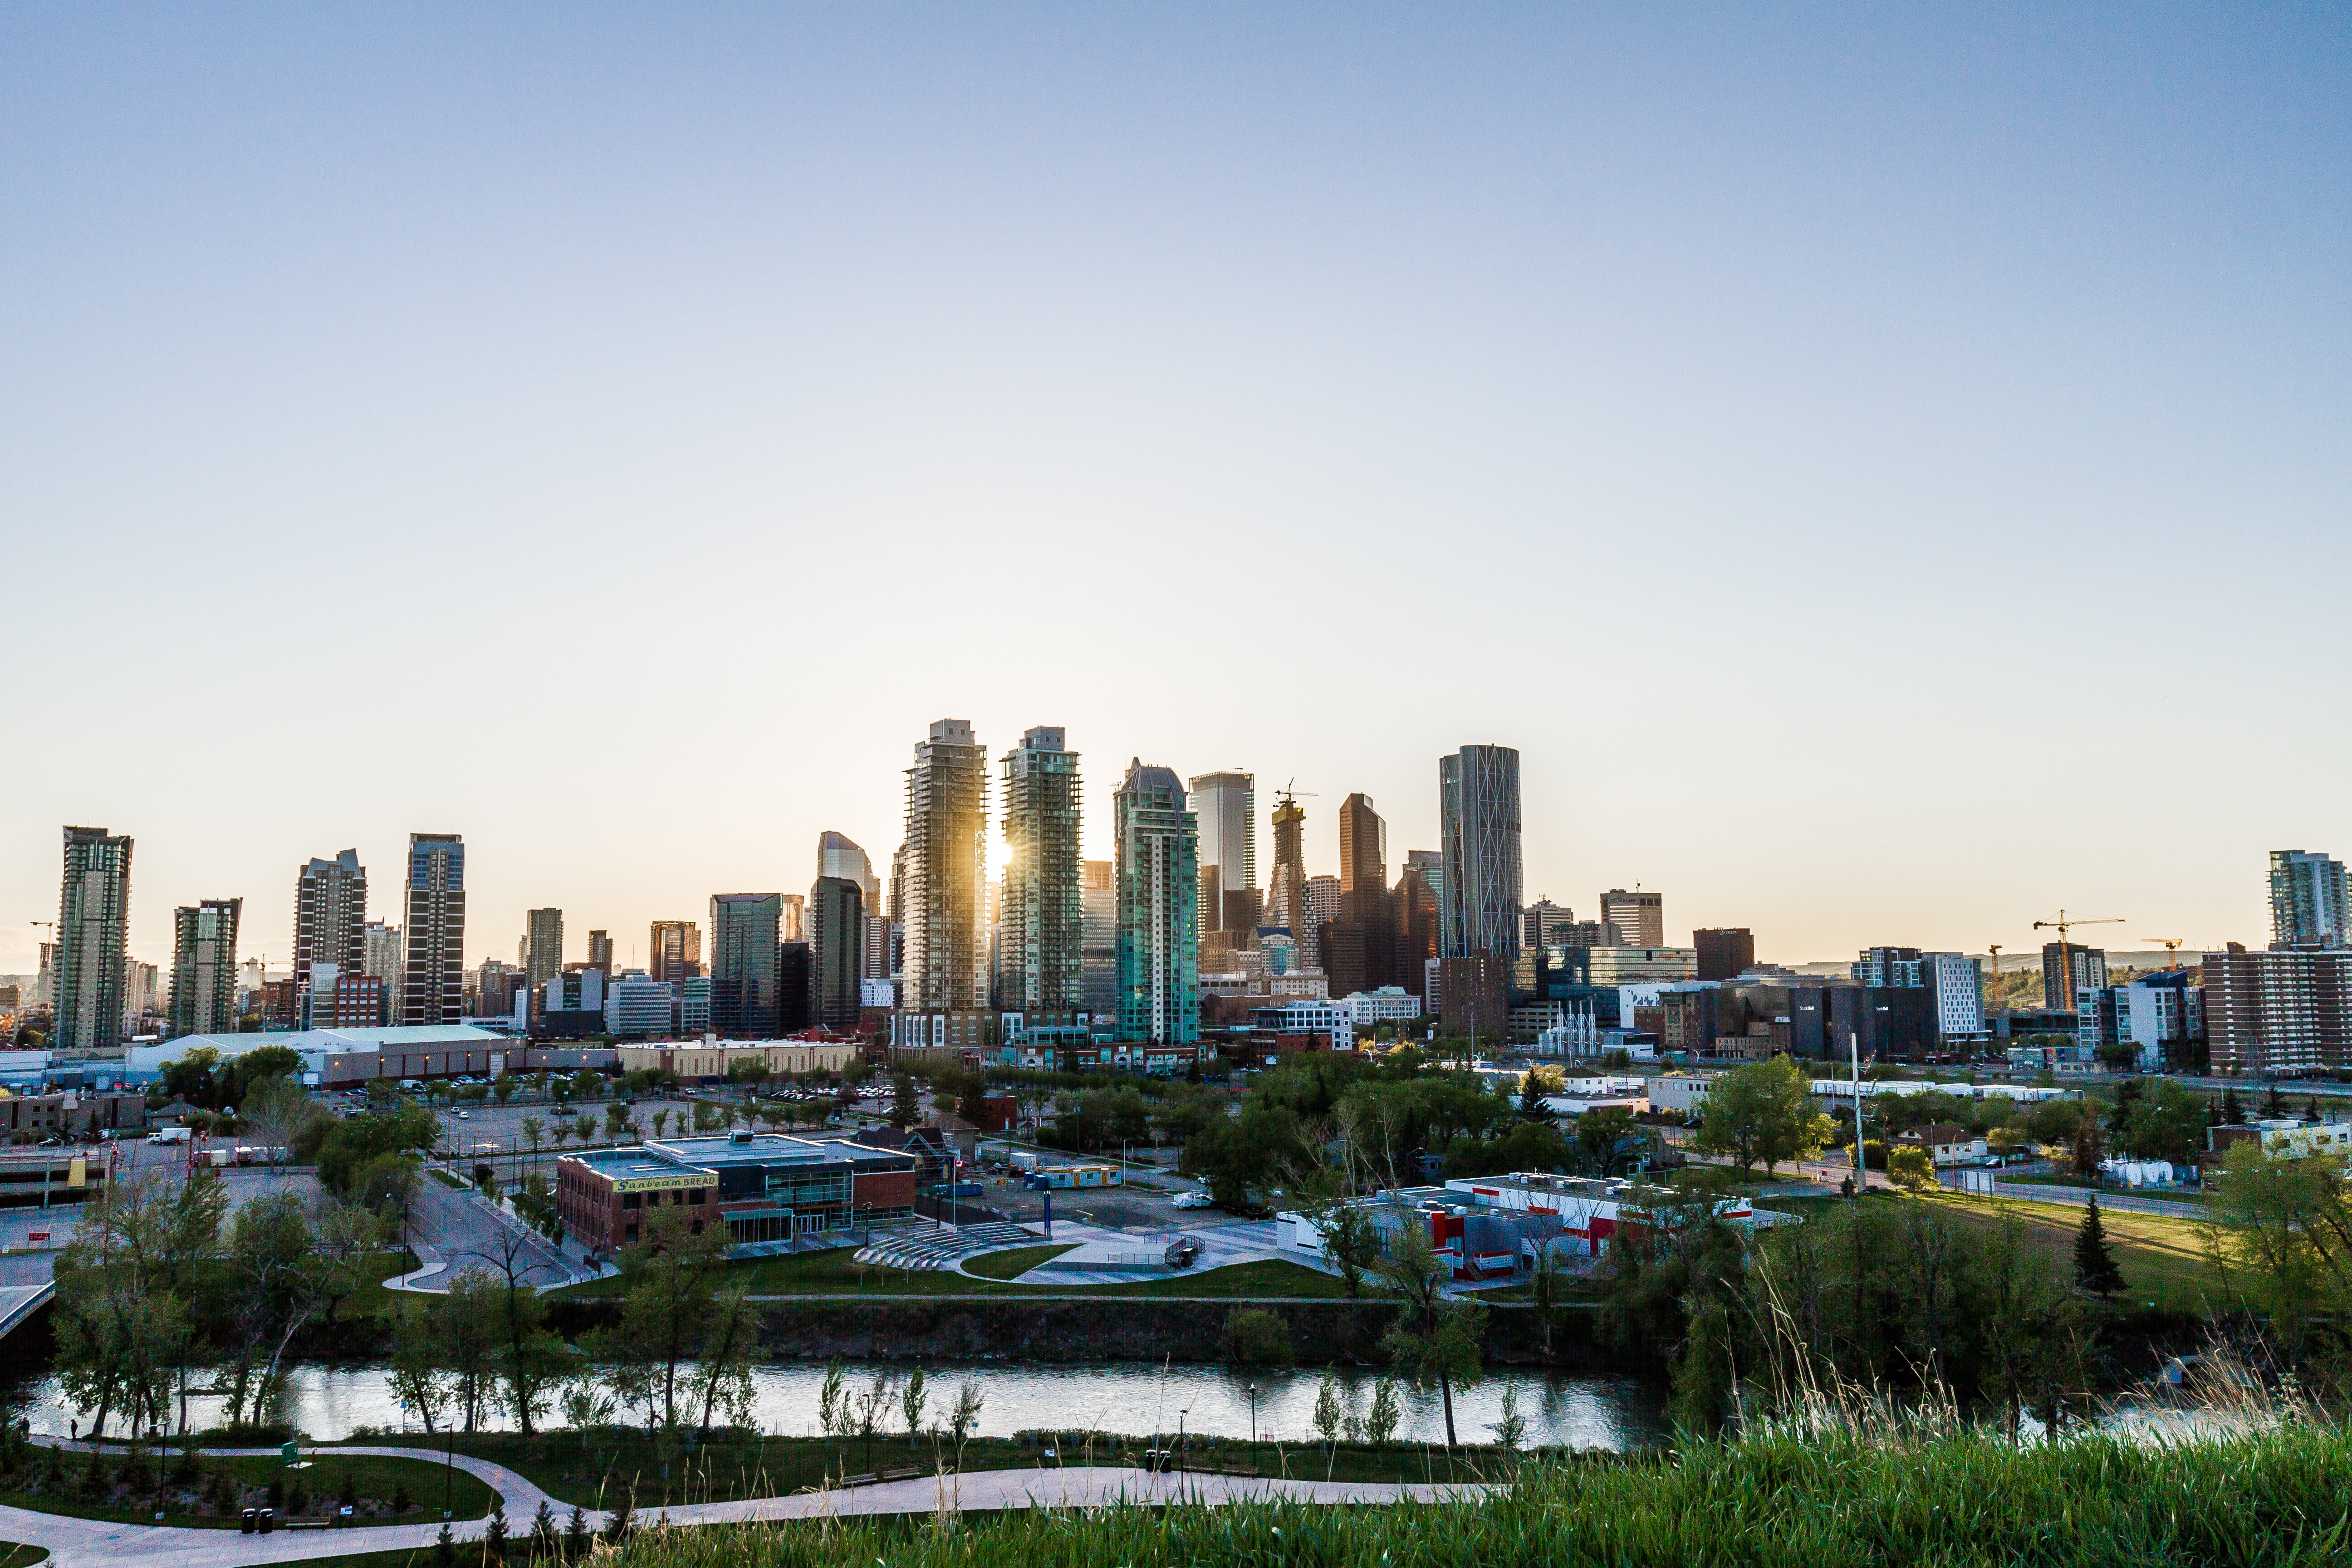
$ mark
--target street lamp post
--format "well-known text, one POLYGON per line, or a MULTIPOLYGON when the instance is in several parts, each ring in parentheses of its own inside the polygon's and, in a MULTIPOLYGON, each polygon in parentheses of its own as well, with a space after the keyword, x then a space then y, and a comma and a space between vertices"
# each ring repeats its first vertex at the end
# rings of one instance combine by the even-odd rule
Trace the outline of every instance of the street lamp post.
POLYGON ((1258 1444, 1257 1430, 1257 1404, 1259 1390, 1253 1381, 1246 1385, 1251 1409, 1252 1435, 1252 1461, 1254 1468, 1258 1462, 1257 1447, 1258 1444))

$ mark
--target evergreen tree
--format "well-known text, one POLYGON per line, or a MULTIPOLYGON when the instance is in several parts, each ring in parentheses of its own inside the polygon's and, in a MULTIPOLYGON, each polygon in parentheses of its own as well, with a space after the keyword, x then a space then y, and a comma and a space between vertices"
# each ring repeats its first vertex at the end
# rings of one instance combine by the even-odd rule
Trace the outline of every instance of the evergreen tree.
POLYGON ((435 1562, 437 1568, 455 1568, 456 1559, 454 1536, 450 1524, 445 1521, 442 1525, 435 1546, 435 1562))
POLYGON ((2098 1205, 2095 1198, 2088 1204, 2074 1243, 2074 1264, 2077 1284, 2084 1289, 2105 1297, 2123 1288, 2124 1279, 2105 1238, 2098 1205))
POLYGON ((2221 1125, 2240 1125, 2244 1120, 2242 1106, 2234 1087, 2225 1088, 2221 1102, 2221 1125))
POLYGON ((586 1555, 593 1537, 582 1508, 575 1504, 572 1510, 564 1533, 565 1555, 567 1559, 576 1560, 586 1555))
POLYGON ((1553 1114, 1545 1103, 1541 1085, 1535 1071, 1531 1069, 1525 1074, 1517 1107, 1517 1114, 1523 1121, 1549 1125, 1554 1124, 1553 1114))
POLYGON ((502 1564, 506 1562, 509 1527, 503 1506, 502 1497, 494 1493, 489 1521, 483 1540, 483 1558, 485 1564, 502 1564))
POLYGON ((536 1558, 546 1560, 556 1560, 560 1557, 561 1548, 558 1528, 549 1502, 543 1498, 533 1519, 530 1532, 536 1558))
POLYGON ((2262 1114, 2264 1119, 2279 1119, 2284 1116, 2284 1105, 2274 1082, 2267 1086, 2263 1103, 2262 1114))

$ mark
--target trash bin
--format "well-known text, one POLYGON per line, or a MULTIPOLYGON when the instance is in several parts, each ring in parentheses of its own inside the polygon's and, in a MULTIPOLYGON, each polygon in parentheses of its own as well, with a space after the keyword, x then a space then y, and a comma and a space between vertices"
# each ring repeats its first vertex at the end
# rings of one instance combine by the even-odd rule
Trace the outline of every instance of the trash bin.
POLYGON ((242 1510, 241 1521, 241 1533, 251 1534, 257 1532, 257 1510, 252 1508, 247 1508, 242 1510))

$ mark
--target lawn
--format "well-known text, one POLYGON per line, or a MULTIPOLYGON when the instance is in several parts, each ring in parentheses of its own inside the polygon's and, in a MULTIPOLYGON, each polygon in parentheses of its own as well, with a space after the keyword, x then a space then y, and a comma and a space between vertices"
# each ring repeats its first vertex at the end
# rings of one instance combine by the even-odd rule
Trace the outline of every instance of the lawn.
POLYGON ((0 1542, 0 1568, 29 1568, 47 1560, 48 1555, 46 1549, 21 1543, 0 1542))
MULTIPOLYGON (((902 1429, 864 1439, 771 1436, 750 1442, 721 1441, 688 1448, 681 1436, 663 1442, 635 1429, 598 1428, 585 1437, 562 1430, 530 1441, 512 1434, 458 1435, 457 1450, 507 1465, 565 1504, 611 1508, 634 1489, 635 1505, 644 1513, 677 1503, 786 1494, 895 1467, 955 1468, 954 1446, 926 1436, 912 1445, 902 1429)), ((1256 1465, 1264 1474, 1319 1479, 1444 1480, 1494 1472, 1499 1457, 1490 1449, 1462 1447, 1451 1466, 1442 1447, 1342 1445, 1328 1455, 1320 1445, 1261 1443, 1254 1452, 1246 1441, 1207 1442, 1193 1437, 1194 1464, 1256 1465)), ((1052 1467, 1042 1447, 1000 1438, 973 1438, 965 1445, 961 1467, 968 1472, 1052 1467)), ((1070 1434, 1057 1461, 1069 1464, 1141 1465, 1150 1438, 1070 1434)), ((529 1528, 529 1520, 509 1521, 518 1536, 529 1528)))
POLYGON ((1073 1245, 1024 1247, 986 1254, 970 1260, 963 1265, 965 1273, 1000 1281, 1013 1280, 1024 1272, 1076 1248, 1073 1245))
MULTIPOLYGON (((163 1523, 173 1525, 236 1529, 244 1507, 274 1506, 289 1518, 295 1488, 304 1491, 311 1517, 331 1516, 348 1479, 359 1501, 358 1525, 437 1521, 446 1490, 454 1518, 466 1521, 488 1515, 494 1494, 487 1485, 464 1471, 415 1459, 320 1454, 301 1470, 290 1470, 274 1457, 203 1458, 198 1481, 166 1479, 163 1523), (236 1489, 236 1503, 223 1511, 211 1498, 213 1477, 225 1471, 236 1489), (390 1510, 404 1489, 410 1508, 396 1517, 390 1510), (277 1500, 268 1495, 273 1481, 281 1489, 277 1500)), ((117 1482, 93 1497, 87 1483, 89 1456, 61 1454, 58 1478, 48 1479, 37 1468, 0 1480, 0 1502, 44 1512, 121 1522, 157 1523, 149 1491, 130 1492, 120 1483, 126 1456, 104 1455, 103 1465, 117 1482)))
MULTIPOLYGON (((1071 1295, 1118 1297, 1252 1297, 1328 1299, 1344 1294, 1337 1277, 1284 1260, 1267 1259, 1164 1279, 1089 1286, 1029 1286, 943 1270, 906 1270, 855 1262, 855 1248, 845 1247, 783 1257, 747 1259, 728 1266, 725 1277, 730 1285, 749 1276, 754 1295, 1071 1295)), ((619 1296, 625 1282, 616 1276, 558 1289, 552 1295, 619 1296)), ((1005 1257, 1060 1250, 1024 1247, 1005 1257)))
MULTIPOLYGON (((2102 1225, 2126 1280, 2128 1303, 2205 1315, 2232 1308, 2237 1301, 2207 1254, 2205 1223, 2196 1219, 2101 1208, 2102 1225)), ((1945 1192, 1928 1195, 1962 1216, 1990 1224, 1996 1215, 2013 1215, 2071 1277, 2074 1243, 2085 1211, 2078 1207, 2010 1200, 1987 1200, 1945 1192)))

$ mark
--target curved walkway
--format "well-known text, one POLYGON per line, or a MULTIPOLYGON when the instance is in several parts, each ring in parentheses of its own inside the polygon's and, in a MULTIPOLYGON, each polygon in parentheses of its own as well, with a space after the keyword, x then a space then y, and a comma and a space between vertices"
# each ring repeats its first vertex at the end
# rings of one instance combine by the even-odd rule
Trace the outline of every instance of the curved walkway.
MULTIPOLYGON (((1194 1474, 1154 1475, 1132 1468, 1097 1466, 970 1472, 824 1491, 646 1510, 638 1516, 647 1526, 663 1521, 678 1526, 907 1513, 1043 1507, 1096 1508, 1123 1501, 1216 1505, 1245 1500, 1286 1500, 1318 1504, 1435 1501, 1484 1495, 1491 1487, 1320 1481, 1194 1474)), ((433 1546, 441 1522, 293 1531, 250 1536, 236 1530, 163 1526, 82 1519, 0 1505, 0 1537, 48 1550, 54 1568, 108 1568, 114 1564, 170 1564, 176 1568, 234 1568, 433 1546)), ((457 1454, 447 1460, 498 1490, 513 1534, 523 1535, 543 1500, 562 1524, 573 1506, 553 1498, 518 1472, 488 1460, 457 1454)), ((425 1448, 339 1446, 320 1451, 444 1463, 443 1452, 425 1448)), ((207 1455, 275 1457, 277 1448, 206 1448, 207 1455)), ((454 1521, 460 1541, 478 1537, 479 1520, 454 1521)), ((595 1510, 583 1510, 592 1526, 601 1529, 608 1517, 595 1510)), ((91 1445, 51 1440, 49 1446, 84 1451, 91 1445)))

